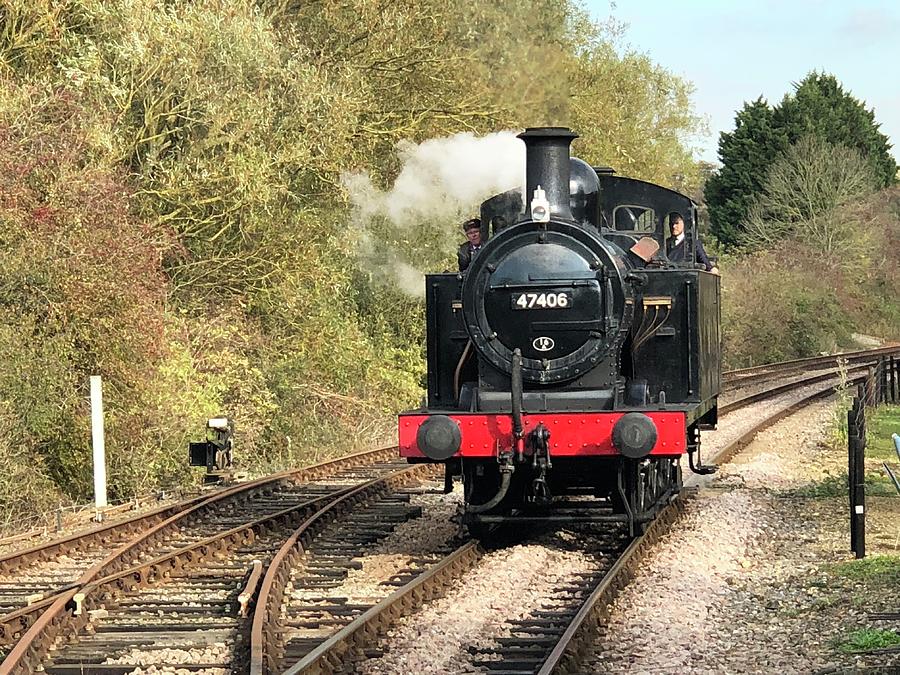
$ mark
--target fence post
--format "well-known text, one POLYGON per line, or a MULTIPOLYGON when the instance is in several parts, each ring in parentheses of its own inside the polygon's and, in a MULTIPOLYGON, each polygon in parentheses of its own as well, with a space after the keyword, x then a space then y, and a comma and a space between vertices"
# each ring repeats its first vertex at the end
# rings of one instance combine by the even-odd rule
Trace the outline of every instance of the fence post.
POLYGON ((900 403, 900 358, 892 357, 894 369, 894 403, 900 403))
POLYGON ((892 375, 892 399, 893 403, 900 402, 900 361, 893 354, 890 359, 890 368, 892 375))
POLYGON ((858 559, 865 558, 865 466, 864 462, 866 439, 866 399, 854 399, 853 405, 848 414, 848 480, 850 499, 851 537, 851 548, 858 559))
POLYGON ((855 518, 854 513, 856 501, 856 482, 855 478, 856 474, 855 467, 856 454, 854 450, 857 431, 856 423, 857 419, 857 408, 860 398, 854 398, 851 408, 847 412, 847 435, 848 457, 848 480, 850 540, 850 550, 856 552, 856 537, 855 518))
POLYGON ((875 405, 876 387, 876 368, 872 366, 869 366, 866 379, 867 397, 864 401, 864 406, 872 407, 875 405))
POLYGON ((865 510, 866 499, 865 490, 865 450, 867 443, 867 412, 865 406, 861 404, 860 409, 861 424, 857 424, 859 431, 855 448, 856 454, 855 464, 856 472, 856 503, 854 507, 854 514, 857 533, 856 541, 857 545, 855 553, 858 559, 864 558, 866 549, 865 526, 866 517, 865 510))
POLYGON ((893 377, 893 399, 894 403, 900 402, 900 361, 894 355, 891 358, 893 377))
POLYGON ((891 403, 894 401, 893 390, 893 357, 890 355, 885 356, 886 382, 885 401, 891 403))

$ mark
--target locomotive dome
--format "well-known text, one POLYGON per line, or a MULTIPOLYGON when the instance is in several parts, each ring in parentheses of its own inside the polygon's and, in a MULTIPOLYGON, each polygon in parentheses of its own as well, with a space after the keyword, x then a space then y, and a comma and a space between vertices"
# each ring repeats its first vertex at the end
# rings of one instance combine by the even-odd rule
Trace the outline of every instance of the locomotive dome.
POLYGON ((518 348, 523 356, 522 375, 528 381, 547 384, 573 379, 595 367, 602 357, 620 346, 631 323, 632 289, 623 281, 631 266, 621 249, 602 238, 594 223, 599 183, 592 181, 580 160, 570 161, 569 145, 576 134, 561 128, 530 129, 519 136, 527 146, 525 209, 518 223, 499 232, 486 243, 469 268, 462 293, 465 322, 472 341, 481 354, 501 372, 511 373, 513 352, 518 348), (549 219, 535 207, 528 210, 528 204, 549 205, 549 219))

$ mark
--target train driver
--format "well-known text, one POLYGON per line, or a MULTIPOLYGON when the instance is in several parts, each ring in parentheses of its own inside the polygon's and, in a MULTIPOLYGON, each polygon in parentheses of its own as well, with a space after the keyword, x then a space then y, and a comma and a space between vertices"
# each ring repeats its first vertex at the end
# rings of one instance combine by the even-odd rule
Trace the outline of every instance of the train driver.
POLYGON ((461 244, 458 249, 458 263, 460 272, 466 271, 472 260, 482 246, 481 235, 481 220, 478 218, 473 218, 463 223, 462 228, 468 240, 461 244))
MULTIPOLYGON (((687 257, 685 249, 684 219, 681 214, 674 212, 669 215, 669 226, 671 235, 666 241, 666 250, 668 259, 672 261, 685 261, 687 257)), ((710 260, 700 240, 699 236, 695 234, 694 238, 695 260, 705 266, 706 270, 719 275, 719 270, 710 260)))

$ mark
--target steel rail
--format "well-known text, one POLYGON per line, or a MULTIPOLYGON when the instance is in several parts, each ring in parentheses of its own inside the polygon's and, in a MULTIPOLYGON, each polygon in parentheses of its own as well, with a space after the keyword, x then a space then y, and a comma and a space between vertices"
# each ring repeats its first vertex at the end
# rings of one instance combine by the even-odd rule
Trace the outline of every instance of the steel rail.
POLYGON ((900 355, 900 345, 891 345, 873 349, 839 353, 824 356, 808 357, 732 370, 723 372, 723 381, 732 384, 743 384, 792 371, 815 365, 829 365, 835 363, 840 359, 844 359, 851 363, 854 363, 887 355, 900 355))
POLYGON ((224 494, 232 495, 244 491, 251 491, 286 480, 301 481, 313 480, 329 475, 338 470, 359 464, 395 458, 396 447, 388 447, 360 452, 297 469, 288 469, 221 490, 193 497, 121 520, 102 525, 88 530, 68 535, 28 548, 0 555, 0 573, 12 573, 26 565, 56 557, 67 550, 85 547, 108 538, 112 533, 130 529, 135 530, 146 520, 154 525, 171 516, 224 494))
MULTIPOLYGON (((479 556, 474 542, 470 542, 428 569, 329 637, 295 664, 288 666, 284 674, 309 673, 316 675, 339 672, 347 660, 370 644, 400 616, 425 601, 441 595, 454 574, 460 574, 476 563, 479 556)), ((663 510, 644 535, 634 541, 584 604, 563 636, 576 634, 595 606, 605 606, 628 581, 642 556, 683 511, 683 499, 678 499, 663 510)), ((251 641, 253 652, 251 660, 251 675, 280 672, 280 656, 268 653, 263 631, 267 619, 279 616, 277 601, 283 596, 283 587, 277 588, 273 582, 273 589, 260 594, 259 605, 266 603, 265 613, 256 615, 251 641)), ((836 384, 831 383, 799 400, 791 402, 758 424, 709 459, 714 462, 724 462, 749 444, 758 433, 814 400, 832 395, 836 384)), ((805 378, 785 385, 779 385, 728 404, 731 412, 785 392, 837 378, 837 372, 805 378)), ((277 563, 286 567, 286 571, 274 572, 275 561, 270 565, 269 574, 288 576, 292 563, 285 554, 277 563)), ((863 380, 866 375, 860 375, 847 383, 855 384, 863 380)), ((568 660, 569 648, 557 647, 568 660)), ((560 658, 555 648, 548 660, 560 658)), ((270 641, 280 648, 277 637, 270 641)), ((686 492, 694 489, 688 486, 686 492)))
MULTIPOLYGON (((0 673, 30 673, 37 669, 46 650, 61 630, 64 623, 74 620, 74 632, 78 632, 87 622, 91 605, 88 601, 100 589, 108 591, 108 596, 123 591, 136 588, 150 581, 168 576, 188 564, 201 561, 210 555, 216 555, 235 546, 252 543, 252 532, 254 528, 271 521, 291 516, 299 510, 307 510, 323 501, 333 498, 334 494, 307 500, 295 506, 206 538, 187 546, 102 578, 96 582, 97 571, 93 568, 80 583, 53 598, 52 604, 39 617, 0 665, 0 673)), ((353 488, 343 488, 340 493, 353 488)))
MULTIPOLYGON (((225 489, 190 501, 190 506, 155 524, 137 537, 121 546, 104 559, 85 571, 77 581, 66 585, 42 600, 0 617, 0 644, 11 644, 16 637, 22 636, 0 665, 0 675, 14 671, 20 659, 35 652, 30 642, 38 637, 45 627, 53 636, 58 632, 54 618, 62 615, 65 610, 76 611, 80 609, 75 597, 79 590, 94 580, 122 570, 133 564, 139 548, 153 546, 189 517, 229 499, 248 499, 259 490, 272 487, 284 481, 299 483, 329 476, 341 469, 375 463, 380 460, 394 458, 397 448, 389 447, 354 454, 302 468, 287 470, 225 489), (40 630, 31 630, 40 625, 40 630)), ((78 536, 64 538, 68 541, 78 541, 78 536)))
MULTIPOLYGON (((837 378, 840 374, 836 371, 828 371, 828 372, 772 387, 740 398, 718 407, 718 414, 724 415, 752 404, 798 388, 837 378)), ((847 372, 848 382, 864 373, 867 366, 860 366, 847 372)))
MULTIPOLYGON (((658 537, 655 520, 646 534, 636 539, 617 562, 603 578, 579 610, 540 669, 537 675, 579 673, 584 648, 595 638, 597 627, 608 614, 610 604, 633 576, 639 559, 649 547, 644 538, 651 534, 650 544, 658 537)), ((741 450, 751 443, 758 434, 813 402, 835 394, 835 385, 829 385, 789 403, 758 423, 711 457, 709 461, 721 464, 730 460, 741 450)), ((858 384, 866 378, 865 374, 851 380, 852 384, 858 384)), ((699 484, 703 480, 699 478, 692 483, 699 484)), ((686 490, 692 489, 686 480, 686 490)), ((666 528, 675 521, 670 519, 666 528)))
POLYGON ((70 634, 77 634, 89 622, 90 612, 105 601, 128 591, 152 584, 194 564, 198 564, 210 557, 220 556, 242 545, 252 544, 257 531, 290 526, 299 519, 307 518, 310 512, 323 513, 334 503, 376 490, 383 481, 389 485, 427 475, 434 470, 430 465, 415 465, 395 471, 359 486, 343 487, 328 494, 306 500, 301 503, 243 524, 152 559, 144 561, 98 580, 91 580, 60 595, 29 629, 0 666, 0 674, 14 673, 23 675, 34 672, 40 665, 46 651, 61 632, 67 628, 70 634))
POLYGON ((273 646, 274 640, 267 639, 272 628, 280 625, 280 606, 291 572, 314 536, 320 532, 331 521, 357 504, 371 499, 397 487, 411 477, 416 478, 435 473, 435 465, 417 464, 391 475, 380 478, 358 487, 332 501, 306 520, 283 544, 270 563, 261 584, 254 611, 251 631, 250 666, 251 675, 274 671, 274 661, 278 658, 265 648, 273 646))
POLYGON ((54 558, 67 551, 76 548, 85 548, 96 543, 104 543, 113 533, 135 531, 144 526, 148 527, 177 513, 205 500, 210 495, 200 495, 175 503, 162 506, 152 510, 134 515, 125 520, 107 523, 84 531, 68 535, 34 546, 0 555, 0 573, 7 574, 14 572, 26 565, 54 558))
MULTIPOLYGON (((305 673, 317 675, 334 672, 345 664, 344 656, 363 649, 380 633, 384 633, 395 620, 414 607, 442 596, 451 582, 474 566, 484 553, 478 542, 473 540, 466 543, 438 563, 432 566, 342 628, 323 642, 293 666, 284 671, 283 675, 294 675, 305 673)), ((261 662, 255 662, 251 668, 251 675, 264 675, 266 671, 259 667, 261 662)))
MULTIPOLYGON (((103 532, 112 531, 114 527, 121 527, 139 520, 143 517, 155 516, 180 507, 186 512, 222 494, 217 495, 196 497, 186 501, 160 508, 149 514, 141 514, 133 518, 106 526, 102 526, 80 535, 73 535, 24 551, 1 557, 0 561, 8 559, 15 559, 18 555, 21 563, 30 562, 35 554, 42 556, 41 551, 48 550, 55 546, 57 551, 68 542, 78 542, 82 536, 86 538, 82 541, 89 541, 88 537, 102 537, 103 532)), ((774 369, 785 366, 798 368, 815 363, 828 363, 840 357, 847 358, 871 358, 883 354, 900 353, 900 347, 894 346, 877 349, 834 355, 826 357, 814 357, 810 359, 802 359, 735 371, 731 371, 727 375, 749 374, 751 370, 758 372, 762 369, 768 369, 769 373, 774 369)), ((33 618, 38 611, 43 609, 46 614, 49 607, 53 607, 63 603, 62 607, 74 611, 79 603, 74 603, 77 588, 77 584, 73 584, 55 597, 47 598, 27 609, 15 612, 8 616, 19 614, 17 626, 19 631, 24 630, 35 623, 33 618), (33 617, 25 620, 25 615, 33 617)), ((784 385, 747 397, 723 407, 726 411, 735 409, 738 403, 745 405, 774 395, 792 388, 797 388, 835 375, 829 374, 806 379, 788 385, 784 385)), ((336 465, 344 465, 351 461, 362 457, 371 458, 381 453, 391 453, 391 448, 378 451, 372 451, 330 461, 304 469, 298 471, 311 471, 318 469, 322 470, 327 474, 329 466, 333 470, 336 465)), ((240 488, 244 490, 252 490, 261 485, 268 483, 273 484, 279 481, 296 476, 298 470, 289 470, 230 489, 240 488)), ((121 564, 122 560, 114 555, 107 558, 102 564, 93 566, 94 578, 106 569, 106 565, 114 565, 117 559, 121 564)), ((0 666, 0 674, 11 671, 4 670, 16 651, 15 648, 0 666)), ((811 395, 808 399, 829 395, 832 391, 830 387, 823 390, 824 394, 820 393, 811 395)), ((54 635, 58 632, 56 622, 48 620, 47 624, 54 635)), ((794 404, 784 411, 782 417, 792 412, 803 404, 794 404)), ((158 533, 166 523, 158 523, 152 529, 152 533, 158 533)), ((0 639, 4 635, 9 639, 10 633, 0 625, 0 639)), ((737 380, 734 384, 742 384, 750 379, 745 377, 743 381, 737 380)), ((740 448, 735 446, 730 455, 736 453, 740 448)), ((129 548, 133 547, 133 542, 123 547, 129 548)), ((859 381, 865 378, 860 377, 853 381, 859 381)), ((718 453, 719 457, 726 453, 718 453)), ((17 647, 22 646, 22 640, 17 647)), ((730 448, 739 442, 735 442, 730 448)), ((758 429, 753 432, 754 436, 758 429)))

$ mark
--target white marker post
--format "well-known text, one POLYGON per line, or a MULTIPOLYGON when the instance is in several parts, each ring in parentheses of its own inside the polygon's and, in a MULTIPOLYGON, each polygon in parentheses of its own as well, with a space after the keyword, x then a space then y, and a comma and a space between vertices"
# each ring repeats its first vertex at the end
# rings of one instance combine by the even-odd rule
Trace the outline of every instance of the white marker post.
POLYGON ((98 510, 107 506, 105 454, 104 423, 102 393, 102 381, 101 376, 90 376, 90 389, 92 424, 92 436, 93 458, 95 506, 98 510))

